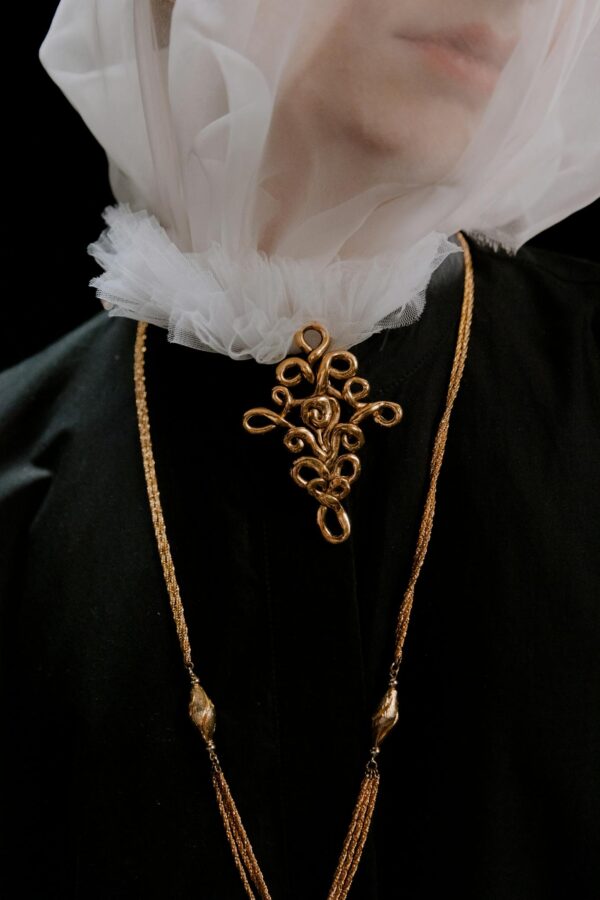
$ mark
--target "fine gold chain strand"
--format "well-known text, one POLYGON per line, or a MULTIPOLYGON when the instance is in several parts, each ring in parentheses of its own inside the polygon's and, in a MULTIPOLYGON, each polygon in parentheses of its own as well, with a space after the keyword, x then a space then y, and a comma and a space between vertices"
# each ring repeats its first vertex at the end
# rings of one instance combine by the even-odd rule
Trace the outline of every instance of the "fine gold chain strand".
POLYGON ((400 663, 414 597, 414 591, 427 551, 432 531, 436 502, 437 485, 445 450, 451 414, 457 396, 465 365, 467 354, 472 321, 474 292, 474 276, 471 256, 468 243, 460 231, 458 237, 463 248, 465 269, 463 302, 461 312, 455 354, 450 377, 445 410, 440 421, 435 439, 430 466, 430 481, 418 535, 417 544, 408 585, 400 609, 397 623, 395 653, 391 671, 393 676, 398 670, 400 663))
MULTIPOLYGON (((434 441, 430 466, 430 478, 409 580, 399 611, 396 627, 394 657, 390 668, 388 689, 372 718, 374 742, 327 900, 343 900, 347 897, 361 858, 373 815, 380 779, 377 761, 381 742, 397 721, 397 679, 414 598, 415 589, 428 549, 435 513, 437 485, 445 450, 451 414, 463 375, 471 330, 474 295, 474 280, 472 260, 467 241, 459 231, 458 236, 464 255, 464 287, 460 321, 445 407, 434 441)), ((247 896, 252 900, 256 900, 255 889, 262 900, 272 900, 218 759, 214 741, 215 715, 214 706, 202 688, 194 667, 187 625, 166 530, 156 473, 149 418, 144 365, 147 322, 138 322, 134 354, 134 377, 137 417, 147 490, 155 535, 171 609, 184 662, 191 684, 190 716, 205 740, 212 768, 212 781, 228 841, 247 896)))

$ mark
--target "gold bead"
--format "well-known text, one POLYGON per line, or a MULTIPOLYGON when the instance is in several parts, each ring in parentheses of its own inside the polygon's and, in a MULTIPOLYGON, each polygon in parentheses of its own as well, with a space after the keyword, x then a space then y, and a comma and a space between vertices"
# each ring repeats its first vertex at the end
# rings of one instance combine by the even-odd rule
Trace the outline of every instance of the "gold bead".
POLYGON ((397 689, 394 687, 389 687, 372 719, 374 745, 377 749, 383 740, 395 725, 398 719, 398 702, 397 689))
POLYGON ((203 736, 204 740, 208 743, 212 742, 213 737, 216 725, 216 715, 214 705, 200 684, 197 683, 192 685, 189 707, 189 713, 190 717, 203 736))

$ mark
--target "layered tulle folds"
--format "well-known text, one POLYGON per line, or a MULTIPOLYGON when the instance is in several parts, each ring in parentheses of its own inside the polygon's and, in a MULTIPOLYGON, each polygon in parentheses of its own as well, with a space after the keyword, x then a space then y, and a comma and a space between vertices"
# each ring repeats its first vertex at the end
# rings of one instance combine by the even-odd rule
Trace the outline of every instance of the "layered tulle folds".
POLYGON ((294 332, 308 320, 318 319, 330 329, 336 346, 350 347, 384 326, 411 324, 422 312, 427 284, 436 268, 458 247, 449 239, 459 228, 514 250, 532 236, 600 195, 600 3, 595 0, 408 0, 404 3, 363 0, 62 0, 41 51, 42 62, 106 150, 116 205, 105 212, 107 230, 90 249, 105 271, 94 283, 109 312, 168 327, 170 340, 261 362, 276 362, 288 352, 294 332))

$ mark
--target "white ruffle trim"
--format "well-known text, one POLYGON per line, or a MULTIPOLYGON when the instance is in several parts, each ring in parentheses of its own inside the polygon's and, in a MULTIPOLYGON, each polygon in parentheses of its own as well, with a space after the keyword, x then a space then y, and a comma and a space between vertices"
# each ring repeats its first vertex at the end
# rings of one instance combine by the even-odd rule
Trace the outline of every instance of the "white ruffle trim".
POLYGON ((233 260, 217 242, 203 253, 182 253, 154 217, 144 210, 134 213, 125 203, 106 209, 104 215, 108 228, 88 250, 106 272, 90 282, 110 314, 146 321, 168 329, 168 340, 191 347, 223 353, 235 359, 253 358, 260 363, 277 363, 291 351, 294 333, 309 321, 317 320, 330 330, 333 347, 348 349, 381 329, 411 324, 419 318, 425 305, 425 290, 434 271, 448 255, 460 249, 443 234, 434 231, 402 254, 383 254, 370 259, 337 260, 324 266, 312 260, 298 260, 250 251, 233 260))

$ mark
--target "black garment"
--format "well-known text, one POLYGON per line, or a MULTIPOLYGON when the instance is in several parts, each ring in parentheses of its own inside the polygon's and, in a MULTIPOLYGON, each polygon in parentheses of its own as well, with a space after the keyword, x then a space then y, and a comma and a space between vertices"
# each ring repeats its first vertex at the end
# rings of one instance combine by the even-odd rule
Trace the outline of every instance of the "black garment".
MULTIPOLYGON (((419 582, 399 680, 400 721, 381 749, 382 784, 372 828, 350 897, 354 900, 433 900, 456 892, 465 900, 595 900, 599 889, 598 732, 600 356, 591 331, 600 300, 599 267, 544 252, 523 251, 515 258, 473 247, 476 293, 470 352, 450 429, 429 553, 419 582)), ((218 711, 217 742, 223 765, 274 900, 326 898, 367 758, 370 717, 386 686, 396 615, 407 580, 427 484, 432 441, 445 401, 462 297, 462 265, 458 256, 448 260, 444 285, 432 288, 419 323, 371 337, 355 349, 373 398, 394 399, 404 407, 404 421, 391 431, 367 423, 362 473, 349 498, 353 537, 339 547, 326 544, 315 527, 315 502, 292 482, 281 432, 252 437, 240 427, 246 408, 269 404, 274 368, 170 345, 163 330, 149 327, 146 361, 149 405, 161 495, 198 672, 218 711)), ((0 378, 2 437, 0 492, 3 677, 5 690, 8 858, 3 896, 101 899, 147 897, 240 900, 245 896, 216 807, 204 745, 187 718, 188 687, 165 590, 148 508, 135 414, 132 363, 136 322, 101 315, 0 378)))

